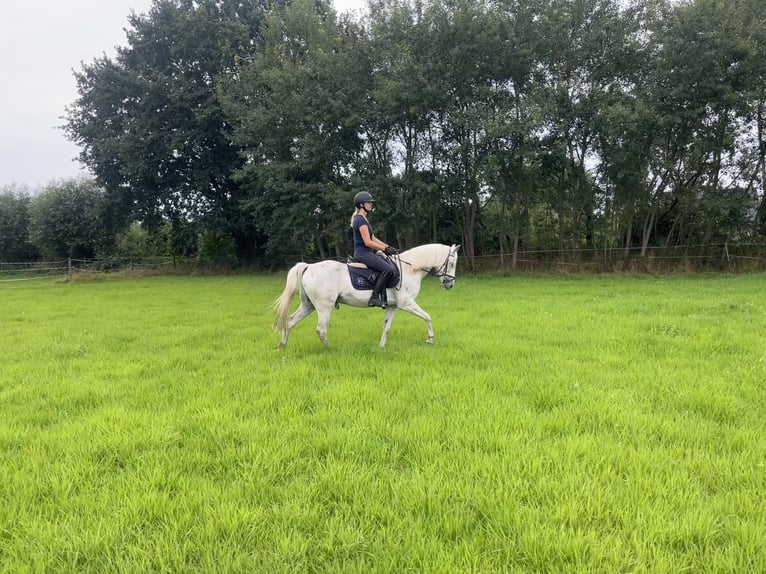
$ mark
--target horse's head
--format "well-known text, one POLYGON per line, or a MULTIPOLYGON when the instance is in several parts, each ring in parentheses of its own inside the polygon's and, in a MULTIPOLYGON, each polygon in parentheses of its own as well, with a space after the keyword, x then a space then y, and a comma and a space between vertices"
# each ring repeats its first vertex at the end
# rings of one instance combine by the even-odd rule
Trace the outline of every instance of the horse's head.
POLYGON ((449 249, 449 251, 443 263, 437 271, 437 274, 440 278, 442 287, 449 290, 454 286, 457 262, 460 245, 453 245, 449 249))

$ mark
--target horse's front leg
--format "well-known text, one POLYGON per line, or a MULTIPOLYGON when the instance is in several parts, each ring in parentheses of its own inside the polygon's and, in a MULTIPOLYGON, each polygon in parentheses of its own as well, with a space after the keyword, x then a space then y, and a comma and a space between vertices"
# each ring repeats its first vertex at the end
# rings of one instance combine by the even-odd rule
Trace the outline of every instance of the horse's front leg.
POLYGON ((432 325, 432 321, 430 315, 426 312, 418 305, 413 300, 403 307, 400 307, 401 309, 419 317, 425 321, 428 335, 427 342, 429 344, 433 344, 434 340, 434 333, 432 325))
POLYGON ((384 348, 387 341, 387 337, 389 332, 395 315, 398 307, 393 306, 389 306, 386 310, 384 321, 384 325, 382 335, 379 343, 380 348, 384 348))

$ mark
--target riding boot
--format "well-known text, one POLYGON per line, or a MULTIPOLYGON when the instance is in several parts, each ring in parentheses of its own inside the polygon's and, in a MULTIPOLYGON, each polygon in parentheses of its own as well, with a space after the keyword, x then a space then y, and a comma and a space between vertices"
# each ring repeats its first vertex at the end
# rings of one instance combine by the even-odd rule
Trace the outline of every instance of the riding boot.
POLYGON ((368 302, 368 307, 377 307, 386 308, 387 305, 384 290, 387 282, 391 275, 389 271, 384 271, 379 274, 375 283, 372 294, 368 302))

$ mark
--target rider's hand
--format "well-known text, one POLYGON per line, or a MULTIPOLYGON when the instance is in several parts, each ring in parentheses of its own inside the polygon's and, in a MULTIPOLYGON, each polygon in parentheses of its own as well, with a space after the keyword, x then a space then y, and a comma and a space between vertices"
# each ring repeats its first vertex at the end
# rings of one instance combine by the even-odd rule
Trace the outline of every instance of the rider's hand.
POLYGON ((390 245, 385 248, 384 252, 385 254, 390 256, 395 255, 399 253, 399 250, 394 247, 390 245))

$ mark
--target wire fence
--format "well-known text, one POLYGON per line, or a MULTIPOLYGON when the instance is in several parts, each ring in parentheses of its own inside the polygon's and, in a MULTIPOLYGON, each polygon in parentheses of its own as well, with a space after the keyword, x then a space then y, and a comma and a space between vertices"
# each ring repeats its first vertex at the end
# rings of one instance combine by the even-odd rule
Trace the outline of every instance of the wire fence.
POLYGON ((24 262, 10 263, 0 262, 0 282, 8 282, 25 281, 37 279, 44 279, 54 277, 60 277, 68 273, 69 265, 67 260, 61 260, 59 261, 37 262, 24 262))
MULTIPOLYGON (((652 247, 620 247, 537 249, 519 249, 515 251, 471 254, 464 247, 461 251, 458 266, 461 271, 480 272, 536 271, 543 272, 652 272, 716 271, 737 272, 766 271, 766 244, 750 243, 726 243, 652 247)), ((298 261, 313 263, 320 261, 321 257, 296 254, 292 256, 283 256, 284 262, 276 267, 265 258, 258 265, 265 269, 286 268, 298 261)), ((340 257, 330 257, 338 261, 346 261, 346 256, 340 257)))
POLYGON ((166 269, 175 267, 182 261, 187 261, 167 256, 165 257, 144 257, 140 258, 126 257, 112 257, 93 259, 70 259, 70 265, 69 274, 84 273, 92 273, 96 274, 105 273, 111 273, 127 271, 140 271, 166 269))
MULTIPOLYGON (((464 251, 459 261, 460 270, 475 272, 497 272, 528 271, 569 273, 580 272, 642 272, 657 273, 705 271, 742 272, 766 271, 766 245, 751 243, 723 243, 662 247, 630 247, 518 250, 514 252, 470 255, 464 251)), ((195 258, 163 257, 107 257, 94 259, 71 259, 42 262, 0 263, 0 283, 90 275, 125 273, 175 273, 200 269, 200 264, 195 258)), ((263 258, 247 269, 274 269, 274 262, 263 258)), ((292 261, 316 262, 321 259, 296 255, 292 261)))
POLYGON ((482 271, 530 270, 534 271, 593 272, 635 271, 639 272, 710 271, 745 272, 766 270, 766 245, 751 243, 732 244, 721 243, 677 246, 647 247, 625 247, 525 250, 507 253, 487 254, 463 258, 464 265, 471 270, 482 271))
POLYGON ((173 257, 150 257, 142 258, 120 257, 107 257, 95 259, 83 259, 69 258, 65 260, 53 261, 23 262, 0 262, 0 282, 13 282, 57 278, 82 274, 101 274, 125 272, 160 271, 178 267, 187 264, 187 260, 173 257))

